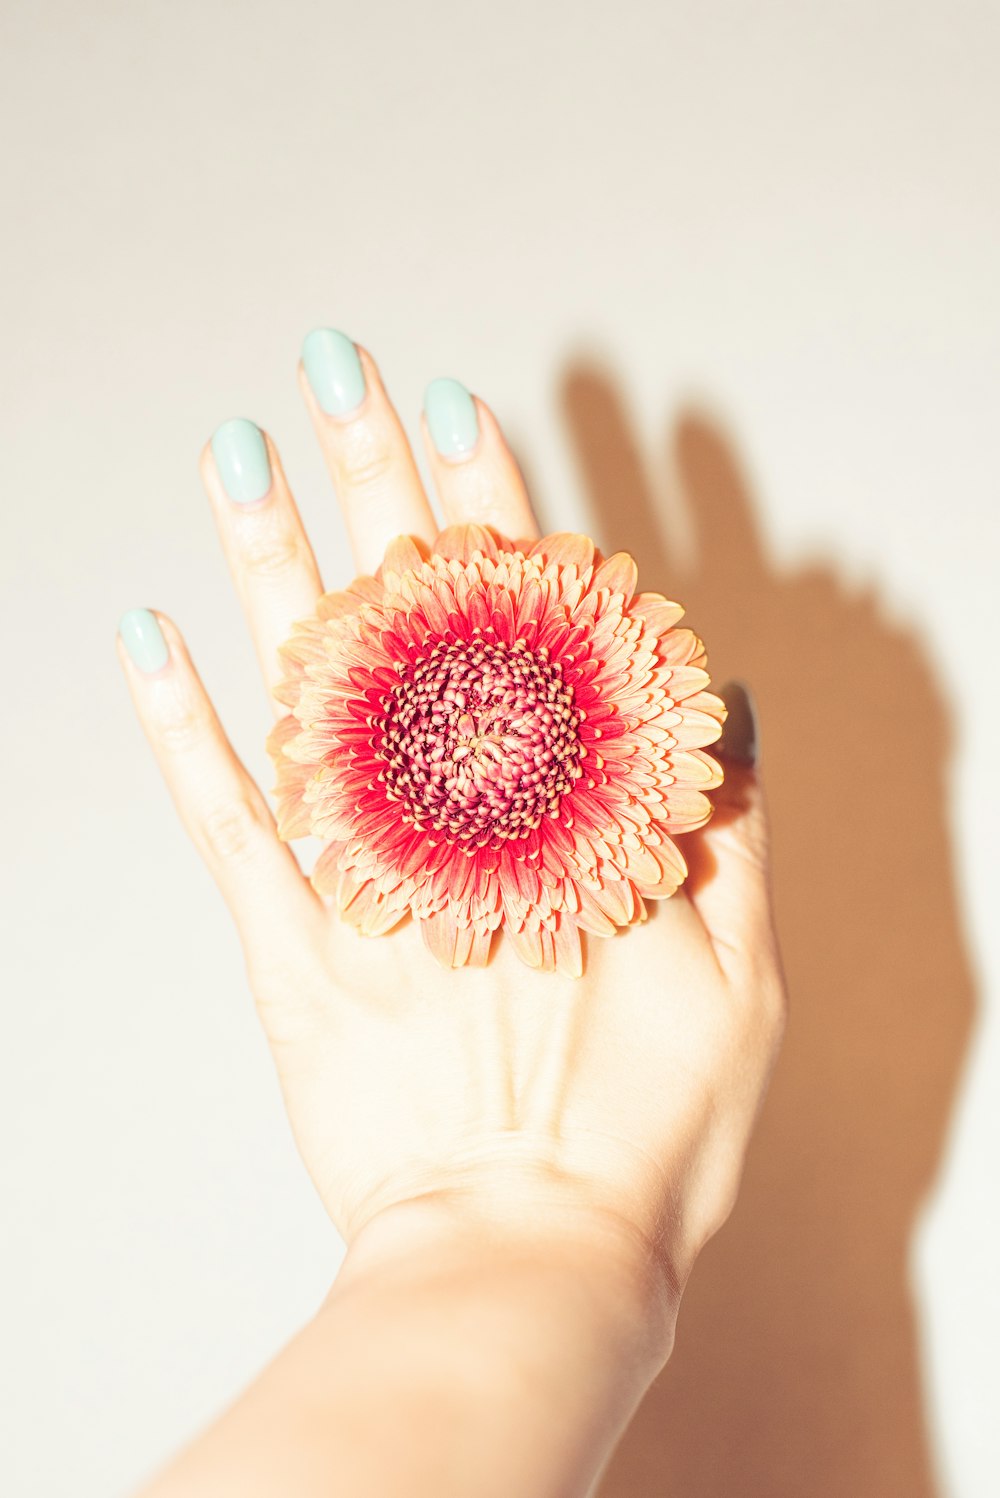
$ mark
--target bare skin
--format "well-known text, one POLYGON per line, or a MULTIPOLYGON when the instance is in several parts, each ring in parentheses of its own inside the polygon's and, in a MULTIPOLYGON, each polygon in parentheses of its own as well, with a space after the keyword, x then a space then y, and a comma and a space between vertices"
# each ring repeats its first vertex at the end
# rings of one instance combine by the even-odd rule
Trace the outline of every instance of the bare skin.
MULTIPOLYGON (((348 1253, 324 1306, 229 1413, 150 1486, 146 1494, 328 1495, 584 1495, 592 1486, 643 1394, 670 1354, 679 1299, 701 1246, 724 1222, 736 1196, 745 1150, 783 1034, 787 1001, 770 906, 765 806, 756 770, 730 762, 711 823, 682 841, 693 877, 644 924, 589 944, 583 979, 528 970, 501 941, 488 968, 442 971, 410 923, 380 938, 362 938, 313 891, 290 848, 278 840, 271 808, 229 744, 175 625, 157 614, 171 655, 164 669, 145 676, 117 643, 133 701, 183 821, 231 909, 301 1155, 348 1253)), ((406 531, 431 541, 443 523, 475 519, 521 539, 538 533, 521 475, 490 409, 477 397, 480 441, 460 462, 436 454, 424 416, 420 425, 441 518, 435 517, 404 432, 369 353, 359 348, 368 394, 349 418, 325 416, 300 369, 301 384, 347 526, 358 571, 373 571, 391 537, 406 531)), ((207 446, 201 470, 274 713, 287 711, 270 694, 285 673, 276 650, 324 588, 272 441, 267 439, 274 484, 265 499, 241 508, 227 498, 207 446)))

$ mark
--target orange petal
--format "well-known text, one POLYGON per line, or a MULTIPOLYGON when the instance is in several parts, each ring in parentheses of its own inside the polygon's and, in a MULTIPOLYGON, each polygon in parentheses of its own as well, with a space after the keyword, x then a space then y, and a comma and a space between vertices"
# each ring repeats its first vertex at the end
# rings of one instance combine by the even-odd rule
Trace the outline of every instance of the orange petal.
POLYGON ((458 958, 456 965, 464 965, 478 967, 487 966, 494 932, 487 927, 470 926, 460 929, 456 950, 458 958))
POLYGON ((344 590, 325 592, 319 599, 316 606, 316 613, 321 620, 334 620, 343 618, 356 613, 361 606, 363 600, 357 595, 344 590))
POLYGON ((593 541, 586 535, 570 532, 557 532, 544 537, 533 545, 528 555, 539 559, 543 566, 555 562, 560 564, 576 566, 580 572, 593 565, 595 557, 595 547, 593 541))
POLYGON ((421 934, 426 945, 439 963, 446 968, 462 965, 465 959, 460 956, 459 940, 460 932, 454 913, 450 908, 446 908, 420 921, 421 934))
POLYGON ((709 691, 703 691, 686 699, 684 704, 685 710, 692 709, 708 713, 716 717, 721 725, 729 714, 724 702, 720 697, 709 691))
POLYGON ((433 553, 446 559, 453 559, 465 563, 472 561, 475 551, 495 559, 499 554, 499 547, 493 533, 485 527, 475 523, 463 523, 449 526, 442 530, 434 540, 433 553))
POLYGON ((598 888, 591 891, 592 898, 598 907, 617 926, 627 925, 631 922, 635 908, 632 887, 627 879, 609 880, 598 888))
POLYGON ((399 574, 419 569, 426 559, 427 553, 424 544, 411 535, 402 534, 392 539, 387 546, 382 567, 383 576, 387 573, 399 574))
POLYGON ((616 924, 602 911, 593 898, 591 891, 582 886, 578 886, 579 911, 576 918, 579 925, 585 930, 599 936, 613 935, 617 928, 616 924))
POLYGON ((703 691, 710 681, 708 673, 701 667, 688 665, 672 667, 666 686, 667 693, 676 702, 682 703, 687 699, 703 691))
POLYGON ((385 590, 380 581, 372 575, 365 574, 358 576, 352 581, 347 590, 349 594, 358 598, 360 603, 377 603, 382 600, 385 590))
POLYGON ((656 884, 662 876, 662 870, 652 850, 643 843, 637 849, 627 849, 627 863, 626 870, 628 877, 640 884, 656 884))
POLYGON ((543 957, 541 937, 539 929, 532 930, 526 926, 519 929, 507 925, 504 930, 520 960, 530 967, 537 968, 542 967, 543 957))
POLYGON ((287 757, 284 751, 285 745, 298 736, 301 726, 294 714, 287 714, 277 721, 267 736, 265 746, 276 766, 277 775, 274 791, 277 803, 277 825, 279 838, 285 841, 308 835, 311 830, 311 808, 304 800, 305 789, 314 772, 313 765, 299 763, 287 757))
POLYGON ((372 936, 384 934, 397 925, 409 912, 405 906, 401 907, 389 898, 379 895, 372 882, 367 881, 361 887, 344 912, 363 935, 372 936))
POLYGON ((679 666, 699 663, 703 653, 703 643, 693 630, 686 628, 670 628, 660 635, 657 650, 660 658, 674 666, 679 666))
POLYGON ((674 750, 669 756, 670 768, 677 783, 693 785, 703 789, 710 788, 720 785, 723 779, 722 767, 716 759, 699 748, 689 750, 674 750))
MULTIPOLYGON (((692 709, 692 702, 697 699, 688 699, 682 703, 677 711, 680 721, 670 724, 670 731, 677 745, 683 748, 700 748, 715 742, 722 732, 722 721, 710 713, 692 709)), ((707 696, 710 694, 699 694, 699 696, 707 696)))
POLYGON ((576 921, 566 914, 560 914, 553 934, 555 951, 555 969, 572 977, 581 977, 583 970, 583 963, 580 933, 576 921))
POLYGON ((663 836, 659 844, 652 850, 661 868, 661 878, 652 882, 638 881, 636 886, 641 897, 658 899, 670 897, 683 883, 687 876, 688 870, 687 865, 677 846, 670 838, 663 836))
POLYGON ((594 574, 591 586, 595 591, 606 587, 613 595, 621 595, 627 602, 632 599, 637 584, 638 572, 636 561, 627 553, 623 551, 614 554, 601 563, 594 574))
POLYGON ((644 592, 635 595, 629 605, 629 613, 643 619, 658 634, 662 634, 671 628, 684 616, 685 610, 680 604, 667 599, 661 594, 653 592, 644 592))
POLYGON ((692 788, 680 786, 667 787, 663 794, 665 813, 662 820, 669 830, 681 832, 692 831, 708 822, 712 814, 713 804, 704 793, 692 788))
MULTIPOLYGON (((339 906, 341 902, 341 892, 345 877, 344 873, 339 867, 339 858, 345 846, 343 842, 330 842, 323 850, 315 862, 310 878, 311 883, 318 893, 336 898, 339 906)), ((356 894, 357 888, 351 879, 351 892, 356 894)))
POLYGON ((541 927, 538 933, 541 961, 541 970, 551 972, 555 970, 555 957, 554 940, 552 932, 545 927, 541 927))

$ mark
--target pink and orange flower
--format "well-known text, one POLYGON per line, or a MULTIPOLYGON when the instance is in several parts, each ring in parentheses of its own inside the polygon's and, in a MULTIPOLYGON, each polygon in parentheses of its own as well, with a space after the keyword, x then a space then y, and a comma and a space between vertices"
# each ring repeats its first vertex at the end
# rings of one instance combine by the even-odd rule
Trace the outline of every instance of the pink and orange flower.
POLYGON ((677 628, 684 609, 657 593, 636 593, 637 565, 626 552, 603 558, 589 538, 567 532, 516 543, 481 525, 455 525, 440 532, 430 550, 408 536, 392 541, 376 573, 320 598, 314 615, 297 623, 280 653, 288 671, 276 694, 289 709, 266 740, 277 769, 278 831, 283 840, 313 834, 325 843, 310 879, 363 934, 385 933, 412 914, 431 952, 446 967, 485 963, 498 930, 529 966, 579 975, 582 969, 581 932, 604 936, 647 916, 644 900, 670 897, 684 881, 688 868, 672 836, 704 825, 713 809, 706 792, 722 782, 722 768, 704 747, 718 739, 727 710, 709 686, 703 642, 688 628, 677 628))

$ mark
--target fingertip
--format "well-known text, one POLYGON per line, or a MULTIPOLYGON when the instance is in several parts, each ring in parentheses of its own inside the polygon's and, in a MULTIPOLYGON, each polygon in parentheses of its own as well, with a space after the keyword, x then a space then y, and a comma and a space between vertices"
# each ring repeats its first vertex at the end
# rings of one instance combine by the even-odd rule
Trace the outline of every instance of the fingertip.
POLYGON ((430 380, 425 387, 422 402, 422 412, 426 420, 426 428, 432 440, 433 455, 450 466, 468 463, 484 453, 479 406, 472 393, 461 381, 449 376, 441 376, 430 380))
POLYGON ((209 487, 211 479, 215 476, 215 467, 212 443, 214 434, 205 440, 198 457, 198 468, 199 474, 205 486, 209 487))
MULTIPOLYGON (((686 887, 714 945, 721 967, 733 981, 742 981, 746 968, 754 966, 756 951, 769 951, 772 945, 773 918, 771 912, 769 819, 762 781, 756 764, 747 761, 751 748, 747 724, 737 725, 740 736, 731 741, 730 753, 718 757, 723 770, 723 780, 712 792, 713 813, 707 823, 693 835, 688 846, 690 876, 686 887)), ((728 699, 735 703, 737 693, 728 695, 728 699)))
POLYGON ((478 426, 480 443, 484 451, 489 450, 495 452, 506 462, 513 463, 513 458, 498 419, 486 401, 480 396, 472 394, 471 398, 475 410, 478 426))
POLYGON ((137 607, 126 610, 119 618, 117 629, 117 645, 120 659, 124 659, 144 676, 158 675, 169 666, 171 659, 168 636, 163 627, 164 619, 158 612, 147 607, 137 607))
POLYGON ((315 417, 344 423, 362 415, 373 392, 382 389, 373 360, 343 331, 328 327, 318 327, 309 332, 304 339, 299 362, 300 384, 304 378, 310 406, 315 417))
POLYGON ((378 364, 374 357, 364 345, 355 342, 354 347, 365 378, 366 395, 373 393, 385 393, 378 364))
POLYGON ((159 610, 153 610, 162 631, 168 642, 172 653, 178 656, 187 653, 184 638, 179 628, 170 616, 159 610))
POLYGON ((733 679, 724 684, 717 692, 726 707, 726 716, 721 733, 714 746, 716 755, 737 765, 756 770, 760 763, 760 718, 756 700, 748 683, 740 679, 733 679))
POLYGON ((422 441, 447 525, 473 522, 492 526, 505 536, 531 536, 530 547, 539 532, 521 469, 507 443, 499 423, 487 402, 452 379, 442 378, 428 383, 419 420, 422 441))

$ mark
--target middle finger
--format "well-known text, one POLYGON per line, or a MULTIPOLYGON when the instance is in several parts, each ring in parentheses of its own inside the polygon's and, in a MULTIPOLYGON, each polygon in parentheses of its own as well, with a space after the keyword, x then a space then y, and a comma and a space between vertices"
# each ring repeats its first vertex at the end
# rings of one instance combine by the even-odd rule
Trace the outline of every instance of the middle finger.
POLYGON ((308 335, 303 346, 300 383, 344 517, 357 565, 362 572, 373 572, 382 559, 388 542, 400 534, 410 534, 432 543, 438 531, 406 434, 382 383, 377 366, 368 352, 334 329, 317 329, 308 335))

